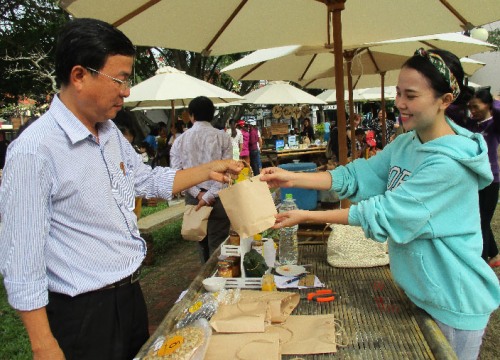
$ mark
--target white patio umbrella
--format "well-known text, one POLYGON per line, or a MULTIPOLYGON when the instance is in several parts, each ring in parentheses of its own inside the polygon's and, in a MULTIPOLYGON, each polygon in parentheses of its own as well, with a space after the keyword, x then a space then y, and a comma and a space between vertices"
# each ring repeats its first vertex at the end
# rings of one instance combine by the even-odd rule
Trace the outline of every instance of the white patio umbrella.
MULTIPOLYGON (((413 54, 416 48, 441 48, 459 54, 459 56, 493 50, 494 45, 459 34, 453 33, 449 34, 438 34, 365 44, 353 49, 345 48, 344 53, 345 60, 344 64, 347 75, 347 87, 351 92, 356 85, 349 82, 355 75, 380 74, 379 86, 382 92, 385 86, 384 78, 387 71, 400 68, 405 61, 413 54)), ((240 80, 268 80, 281 79, 293 81, 299 83, 308 79, 312 80, 320 78, 333 77, 336 71, 333 65, 334 61, 334 55, 330 50, 320 46, 307 46, 295 45, 276 48, 258 50, 221 70, 240 80)), ((350 114, 354 114, 354 105, 352 95, 349 99, 350 114)), ((378 98, 382 99, 382 110, 385 111, 384 101, 385 97, 383 91, 378 98)), ((330 88, 335 83, 332 79, 330 88)), ((383 127, 385 132, 385 125, 383 121, 383 127)))
POLYGON ((327 103, 310 94, 291 85, 287 82, 281 81, 273 81, 264 86, 245 95, 245 99, 241 101, 242 103, 261 104, 317 104, 324 105, 327 103))
MULTIPOLYGON (((337 97, 336 90, 334 89, 328 89, 316 96, 316 97, 328 103, 336 103, 337 101, 337 97)), ((361 90, 357 89, 353 89, 353 100, 356 101, 364 101, 365 99, 362 94, 362 88, 361 90)), ((349 93, 346 89, 344 92, 344 97, 346 100, 349 96, 349 93)))
POLYGON ((60 5, 75 17, 87 17, 101 19, 118 27, 137 45, 163 47, 188 50, 212 55, 233 53, 294 44, 334 44, 333 36, 341 30, 337 28, 331 12, 342 11, 342 32, 345 46, 349 46, 383 40, 428 34, 430 29, 437 33, 461 31, 466 27, 470 28, 498 20, 498 0, 481 0, 480 6, 469 0, 407 0, 403 1, 385 0, 370 1, 360 0, 218 0, 203 1, 183 0, 137 0, 133 1, 113 0, 61 0, 60 5))
MULTIPOLYGON (((342 53, 344 45, 354 45, 368 42, 426 34, 431 27, 435 32, 459 31, 498 20, 498 0, 481 0, 481 7, 468 0, 408 0, 402 3, 391 0, 366 1, 362 0, 220 0, 203 1, 183 0, 141 0, 133 1, 111 0, 62 0, 60 5, 75 17, 87 17, 101 19, 119 28, 137 45, 156 46, 189 50, 211 55, 232 53, 293 44, 317 44, 333 50, 336 54, 336 88, 343 92, 342 53), (401 14, 414 14, 423 21, 413 21, 401 14)), ((345 126, 345 114, 343 110, 343 98, 339 92, 339 126, 345 126)), ((346 163, 347 153, 341 149, 341 162, 346 163)), ((341 138, 341 145, 346 140, 341 138)))
POLYGON ((243 97, 201 80, 186 74, 172 67, 167 66, 161 68, 156 71, 156 75, 134 86, 130 90, 130 95, 125 101, 124 106, 134 108, 138 107, 143 108, 150 108, 154 107, 168 108, 172 108, 172 121, 175 121, 175 108, 186 107, 192 99, 198 96, 205 96, 211 99, 215 104, 222 103, 228 103, 242 100, 243 97))
MULTIPOLYGON (((380 87, 381 79, 379 74, 361 74, 357 75, 352 75, 353 90, 364 88, 380 87)), ((335 87, 334 77, 330 75, 326 77, 320 77, 313 79, 299 81, 298 84, 305 88, 316 89, 334 89, 335 87)), ((478 70, 485 66, 485 63, 464 57, 460 59, 463 68, 466 75, 470 77, 478 70)), ((386 72, 384 76, 384 84, 387 86, 393 86, 397 84, 399 69, 395 70, 391 70, 386 72)), ((348 79, 344 76, 344 81, 345 87, 347 87, 348 79)))

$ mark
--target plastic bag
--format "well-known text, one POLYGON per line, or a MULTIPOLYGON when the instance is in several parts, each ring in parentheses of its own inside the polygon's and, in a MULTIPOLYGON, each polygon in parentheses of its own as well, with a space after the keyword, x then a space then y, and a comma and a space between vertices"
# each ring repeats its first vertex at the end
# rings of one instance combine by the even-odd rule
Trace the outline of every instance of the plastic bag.
POLYGON ((170 359, 181 360, 200 360, 204 359, 212 332, 211 328, 207 320, 203 319, 199 319, 188 326, 175 330, 160 338, 153 344, 152 349, 142 360, 170 359))

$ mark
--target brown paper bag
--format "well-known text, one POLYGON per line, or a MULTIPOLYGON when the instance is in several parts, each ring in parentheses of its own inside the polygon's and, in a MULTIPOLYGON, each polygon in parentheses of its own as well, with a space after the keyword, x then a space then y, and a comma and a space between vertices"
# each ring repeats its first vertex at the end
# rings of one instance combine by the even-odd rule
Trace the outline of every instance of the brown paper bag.
POLYGON ((275 218, 274 216, 277 212, 269 189, 266 182, 260 181, 259 176, 255 176, 249 179, 238 183, 222 190, 218 193, 225 210, 230 220, 232 229, 238 233, 241 238, 247 238, 270 228, 275 224, 275 218))
POLYGON ((300 295, 297 293, 289 292, 273 291, 267 292, 251 290, 241 290, 239 304, 256 303, 267 303, 270 314, 266 317, 273 323, 278 323, 286 321, 286 320, 298 304, 300 300, 300 295))
POLYGON ((203 206, 197 211, 195 211, 197 205, 185 205, 185 209, 183 217, 181 232, 183 239, 193 241, 201 241, 206 237, 207 233, 207 229, 208 219, 213 208, 209 206, 203 206))
POLYGON ((246 334, 215 334, 211 336, 208 348, 205 356, 205 360, 233 360, 237 359, 246 360, 281 360, 279 339, 279 335, 274 333, 266 334, 244 333, 246 334))
POLYGON ((265 328, 266 314, 268 313, 267 304, 263 303, 251 302, 252 303, 241 304, 241 303, 226 305, 220 304, 215 315, 211 318, 210 323, 213 329, 219 333, 260 333, 264 332, 265 328))
POLYGON ((331 353, 336 352, 336 333, 333 315, 302 315, 298 316, 289 316, 285 323, 268 326, 266 329, 266 334, 278 333, 280 337, 281 350, 281 354, 293 355, 308 354, 331 353))

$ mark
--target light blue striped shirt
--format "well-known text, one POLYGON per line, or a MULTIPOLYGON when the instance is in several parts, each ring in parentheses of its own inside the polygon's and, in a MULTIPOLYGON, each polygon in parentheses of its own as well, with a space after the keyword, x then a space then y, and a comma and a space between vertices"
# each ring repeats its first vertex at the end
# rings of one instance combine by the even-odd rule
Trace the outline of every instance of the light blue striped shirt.
POLYGON ((39 309, 48 303, 48 290, 73 296, 103 287, 128 276, 139 267, 146 253, 146 246, 138 231, 136 216, 133 212, 135 196, 170 198, 176 170, 157 167, 153 169, 146 165, 110 119, 98 125, 99 142, 89 131, 65 106, 56 95, 49 111, 27 129, 9 147, 0 190, 0 213, 2 223, 0 227, 0 268, 8 294, 9 303, 15 308, 21 310, 39 309))
MULTIPOLYGON (((209 122, 203 121, 196 121, 191 128, 180 135, 173 143, 170 154, 171 167, 178 170, 185 169, 200 165, 215 160, 228 159, 232 159, 233 154, 231 138, 225 131, 214 128, 209 122)), ((208 180, 188 189, 187 192, 196 199, 202 188, 207 190, 203 197, 206 202, 212 202, 219 192, 224 186, 224 184, 213 180, 208 180)))

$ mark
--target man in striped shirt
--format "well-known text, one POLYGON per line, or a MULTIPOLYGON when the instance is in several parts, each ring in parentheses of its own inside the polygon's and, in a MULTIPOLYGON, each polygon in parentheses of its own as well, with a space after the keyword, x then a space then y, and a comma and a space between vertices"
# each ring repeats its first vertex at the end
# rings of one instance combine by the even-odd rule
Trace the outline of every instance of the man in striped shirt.
MULTIPOLYGON (((189 115, 193 126, 176 139, 171 149, 170 155, 171 167, 180 170, 199 165, 210 161, 224 159, 231 159, 233 154, 231 138, 225 131, 214 128, 211 124, 215 113, 215 109, 212 101, 206 97, 200 96, 192 99, 188 106, 189 115)), ((229 235, 230 222, 218 196, 222 184, 215 181, 207 181, 187 189, 185 201, 187 205, 211 206, 212 210, 208 219, 207 230, 207 236, 199 242, 200 256, 202 263, 206 262, 214 251, 229 235)))
POLYGON ((124 99, 130 94, 129 76, 132 72, 135 51, 130 39, 109 24, 93 19, 77 19, 68 23, 60 34, 56 51, 56 77, 61 89, 54 99, 48 112, 27 129, 9 147, 0 190, 0 269, 11 305, 18 310, 30 337, 34 359, 132 359, 148 337, 147 311, 136 274, 146 254, 146 245, 139 233, 134 208, 134 196, 170 198, 175 193, 207 180, 227 181, 226 172, 238 173, 243 167, 232 160, 213 162, 181 171, 159 167, 153 169, 146 165, 111 120, 122 107, 124 99))

